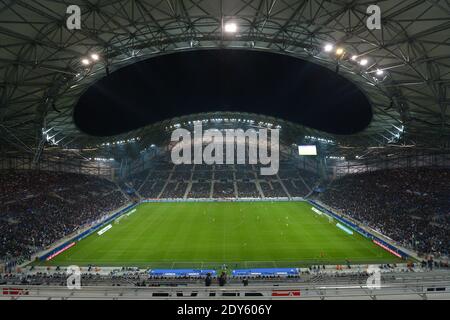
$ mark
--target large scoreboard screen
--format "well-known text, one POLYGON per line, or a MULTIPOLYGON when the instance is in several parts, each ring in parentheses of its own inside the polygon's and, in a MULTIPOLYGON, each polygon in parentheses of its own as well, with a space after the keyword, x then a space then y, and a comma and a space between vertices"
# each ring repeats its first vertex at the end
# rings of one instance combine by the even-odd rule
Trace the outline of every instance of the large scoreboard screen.
POLYGON ((299 155, 306 156, 316 156, 317 154, 317 147, 314 145, 303 145, 298 147, 299 151, 299 155))

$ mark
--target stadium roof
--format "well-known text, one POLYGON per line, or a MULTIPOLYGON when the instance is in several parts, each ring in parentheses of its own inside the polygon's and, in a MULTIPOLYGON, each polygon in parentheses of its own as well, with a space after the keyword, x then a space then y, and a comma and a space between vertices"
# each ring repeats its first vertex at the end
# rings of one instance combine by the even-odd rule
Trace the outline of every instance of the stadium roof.
MULTIPOLYGON (((118 135, 140 127, 183 116, 191 116, 192 120, 199 117, 193 114, 233 112, 236 114, 226 117, 241 119, 244 113, 251 113, 250 119, 263 115, 336 134, 353 134, 365 129, 372 119, 372 108, 366 97, 356 85, 333 71, 313 63, 290 56, 255 50, 203 49, 204 50, 185 51, 154 57, 131 65, 116 71, 92 85, 80 98, 74 110, 74 120, 76 125, 85 132, 100 136, 118 135)), ((296 133, 302 135, 304 130, 299 128, 296 133)), ((218 114, 215 118, 227 118, 218 114)))
MULTIPOLYGON (((367 7, 372 3, 365 1, 295 0, 73 0, 69 3, 79 5, 82 10, 82 30, 70 31, 66 29, 67 1, 45 0, 35 1, 15 0, 0 0, 0 128, 2 145, 29 152, 33 152, 45 143, 41 139, 43 131, 61 146, 71 148, 105 141, 88 136, 76 127, 73 120, 73 109, 82 93, 95 81, 124 66, 155 56, 183 50, 198 50, 204 48, 238 48, 267 51, 294 56, 336 70, 339 63, 339 73, 354 82, 369 98, 374 114, 373 120, 367 129, 356 135, 334 137, 328 134, 316 133, 326 138, 334 138, 343 146, 382 146, 389 143, 438 147, 447 146, 450 135, 450 41, 450 7, 447 1, 397 0, 377 1, 382 13, 382 30, 369 30, 366 25, 367 7), (344 48, 346 55, 341 59, 324 49, 327 44, 344 48), (101 58, 88 64, 83 59, 89 58, 96 53, 101 58), (236 24, 237 32, 225 32, 230 22, 236 24), (367 65, 362 66, 357 62, 367 58, 367 65), (384 70, 383 76, 376 75, 377 70, 384 70)), ((124 139, 146 133, 141 130, 119 137, 124 139)))

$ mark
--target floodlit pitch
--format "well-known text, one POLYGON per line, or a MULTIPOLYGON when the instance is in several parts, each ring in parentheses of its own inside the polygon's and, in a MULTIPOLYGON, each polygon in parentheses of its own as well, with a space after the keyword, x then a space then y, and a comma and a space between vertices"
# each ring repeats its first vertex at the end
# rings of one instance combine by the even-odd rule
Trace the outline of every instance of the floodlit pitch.
POLYGON ((134 213, 128 216, 123 216, 118 223, 112 223, 113 227, 101 235, 95 233, 45 264, 65 266, 63 265, 130 266, 156 268, 220 268, 224 263, 230 267, 294 267, 317 264, 370 263, 386 263, 399 262, 397 258, 355 232, 352 236, 338 228, 335 221, 324 215, 317 215, 308 202, 210 202, 194 203, 185 202, 181 203, 147 203, 140 205, 134 213))

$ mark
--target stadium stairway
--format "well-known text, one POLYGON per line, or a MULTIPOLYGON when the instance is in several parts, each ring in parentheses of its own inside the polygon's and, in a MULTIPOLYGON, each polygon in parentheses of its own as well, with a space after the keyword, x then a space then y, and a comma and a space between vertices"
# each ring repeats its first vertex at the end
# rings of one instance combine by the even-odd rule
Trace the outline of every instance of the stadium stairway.
MULTIPOLYGON (((117 190, 121 192, 125 198, 126 199, 129 201, 131 201, 131 199, 128 194, 127 195, 117 182, 112 182, 117 186, 117 190)), ((140 195, 137 194, 137 192, 134 192, 140 197, 141 199, 140 195)))
POLYGON ((152 170, 149 170, 147 175, 143 182, 142 183, 138 188, 135 188, 137 194, 142 198, 142 197, 139 191, 140 191, 142 187, 146 184, 152 172, 152 170))
POLYGON ((214 196, 214 188, 215 182, 214 177, 215 173, 213 171, 213 180, 211 181, 210 196, 209 198, 212 199, 214 196))
POLYGON ((192 175, 191 178, 186 189, 186 191, 183 198, 185 200, 187 199, 189 194, 191 191, 193 182, 192 179, 192 175))
POLYGON ((279 175, 280 174, 275 175, 277 176, 278 181, 287 195, 289 199, 292 199, 292 197, 289 192, 279 175))
POLYGON ((258 179, 255 180, 256 187, 261 197, 261 198, 265 199, 266 198, 261 187, 260 183, 258 179))
POLYGON ((305 181, 301 174, 299 174, 299 177, 300 179, 306 187, 310 192, 309 194, 311 194, 313 190, 312 189, 305 181))
POLYGON ((50 192, 48 195, 52 197, 56 198, 62 201, 70 204, 74 204, 74 201, 69 201, 71 200, 66 199, 63 197, 54 192, 50 192))
POLYGON ((171 171, 168 178, 167 179, 161 191, 157 197, 157 199, 160 199, 161 197, 164 193, 164 192, 167 187, 167 186, 170 182, 174 172, 175 168, 175 166, 171 171))

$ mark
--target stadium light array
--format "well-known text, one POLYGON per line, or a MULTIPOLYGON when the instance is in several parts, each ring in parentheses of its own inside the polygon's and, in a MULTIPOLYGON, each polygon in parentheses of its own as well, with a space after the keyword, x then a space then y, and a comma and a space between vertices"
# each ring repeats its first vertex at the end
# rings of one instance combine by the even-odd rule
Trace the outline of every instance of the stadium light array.
POLYGON ((305 136, 305 139, 313 141, 315 141, 327 144, 335 144, 335 141, 328 139, 321 138, 319 137, 309 136, 305 136))
POLYGON ((90 158, 91 162, 93 159, 94 161, 103 162, 111 162, 115 160, 112 158, 106 159, 108 158, 90 158))
MULTIPOLYGON (((332 43, 328 43, 323 46, 323 51, 332 54, 330 55, 335 55, 337 59, 343 59, 347 52, 343 47, 335 47, 332 43)), ((372 69, 374 66, 368 68, 372 70, 366 70, 365 73, 370 74, 375 73, 373 74, 377 75, 372 77, 374 82, 380 82, 386 80, 386 72, 381 69, 372 69)), ((360 58, 360 56, 354 54, 350 55, 348 61, 353 61, 354 63, 363 67, 367 67, 369 62, 369 58, 363 58, 365 57, 360 58)), ((336 68, 337 72, 339 71, 339 63, 336 68)))
POLYGON ((331 44, 326 44, 324 48, 325 52, 331 52, 333 49, 333 45, 331 44))
POLYGON ((400 127, 398 127, 394 125, 392 126, 397 129, 400 133, 403 133, 404 131, 404 126, 403 125, 400 127))
POLYGON ((368 64, 368 60, 367 59, 363 59, 358 63, 362 66, 366 66, 368 64))
POLYGON ((345 157, 341 156, 328 156, 325 158, 333 160, 341 160, 341 161, 345 160, 345 157))
POLYGON ((118 145, 122 145, 130 143, 133 143, 141 140, 138 136, 137 138, 133 138, 126 140, 122 140, 113 142, 109 142, 101 144, 101 146, 109 146, 113 145, 114 146, 118 145))
POLYGON ((228 33, 236 33, 238 29, 238 27, 236 23, 232 22, 227 22, 229 23, 226 23, 224 27, 224 31, 228 33))
POLYGON ((82 65, 87 66, 91 65, 91 64, 99 61, 100 59, 100 55, 97 53, 92 53, 89 57, 85 57, 81 59, 81 61, 82 65))
POLYGON ((63 136, 60 140, 56 140, 56 137, 61 133, 57 132, 53 127, 49 129, 42 128, 42 136, 45 140, 46 142, 52 144, 50 145, 57 146, 63 139, 64 141, 64 137, 63 136))

